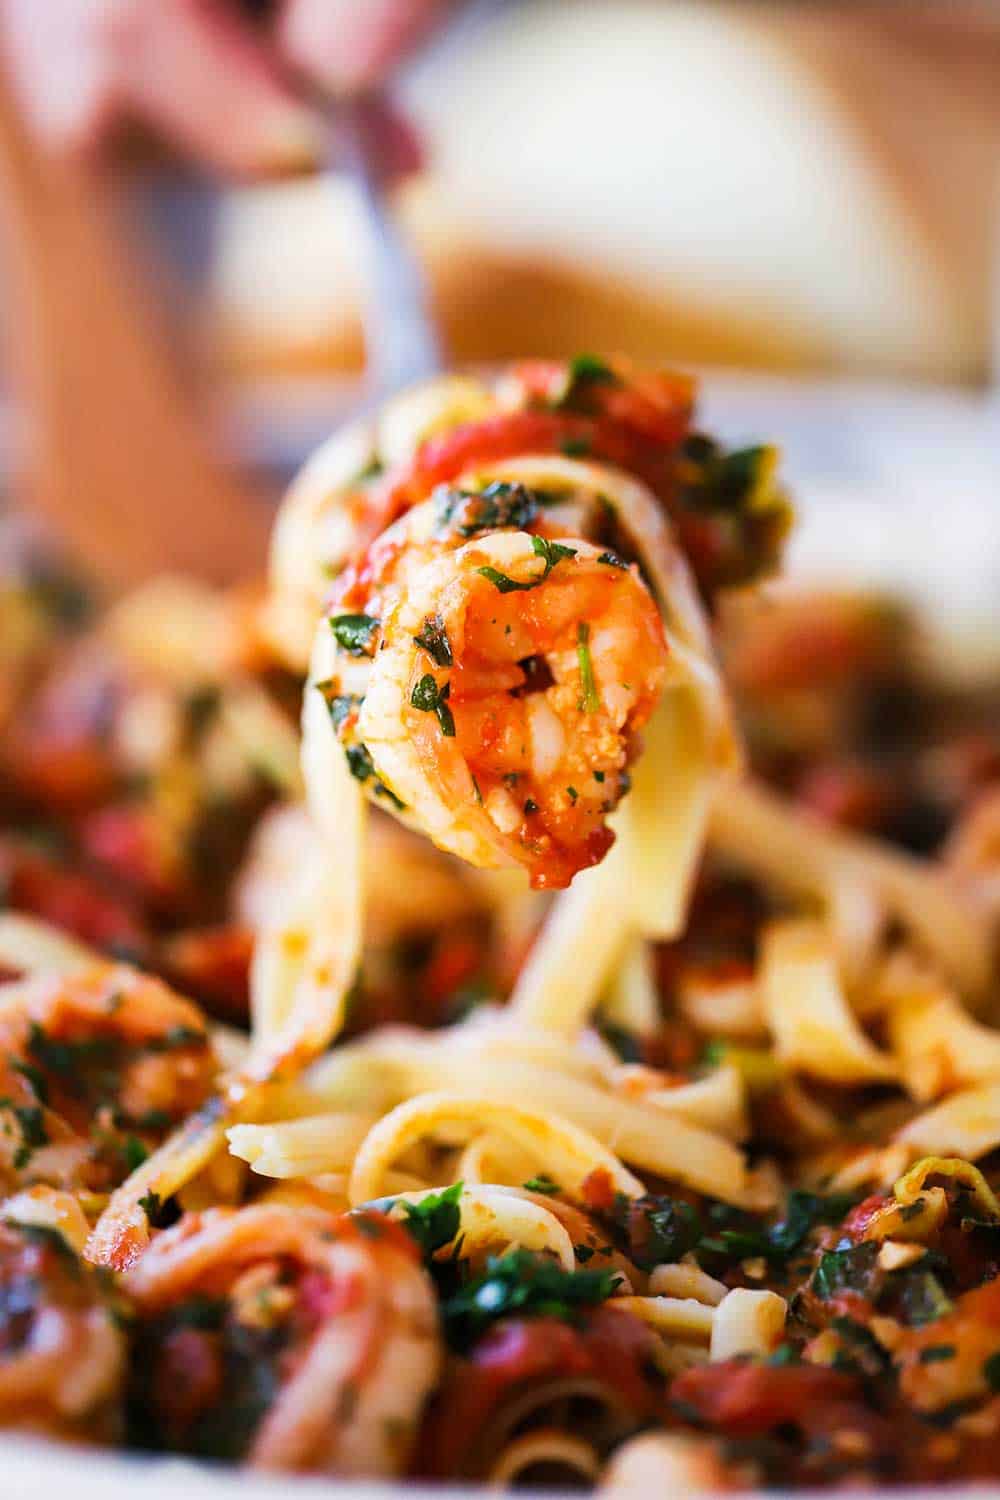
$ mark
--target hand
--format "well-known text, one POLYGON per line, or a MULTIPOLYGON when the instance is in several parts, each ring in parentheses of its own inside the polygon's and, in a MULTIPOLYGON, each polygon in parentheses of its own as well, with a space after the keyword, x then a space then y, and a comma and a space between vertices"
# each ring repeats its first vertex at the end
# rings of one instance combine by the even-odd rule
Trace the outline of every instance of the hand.
MULTIPOLYGON (((160 130, 182 149, 219 170, 242 172, 301 164, 323 153, 324 126, 289 80, 292 71, 328 93, 350 92, 378 85, 446 10, 446 0, 278 0, 270 26, 256 24, 226 0, 0 0, 0 39, 23 111, 38 135, 52 148, 84 154, 100 148, 123 117, 138 117, 160 130)), ((398 171, 414 165, 412 137, 397 133, 398 171)))

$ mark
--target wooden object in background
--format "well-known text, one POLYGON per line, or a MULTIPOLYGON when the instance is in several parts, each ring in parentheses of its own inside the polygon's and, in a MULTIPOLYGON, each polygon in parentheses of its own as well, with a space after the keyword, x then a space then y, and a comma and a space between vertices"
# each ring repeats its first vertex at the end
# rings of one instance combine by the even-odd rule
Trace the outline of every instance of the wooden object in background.
POLYGON ((15 499, 42 512, 79 561, 113 588, 124 588, 159 572, 185 571, 221 584, 259 570, 264 562, 270 517, 266 505, 221 471, 209 454, 206 424, 162 340, 132 268, 97 169, 42 155, 28 137, 7 88, 0 79, 0 247, 3 259, 4 332, 15 401, 27 420, 27 454, 15 499))

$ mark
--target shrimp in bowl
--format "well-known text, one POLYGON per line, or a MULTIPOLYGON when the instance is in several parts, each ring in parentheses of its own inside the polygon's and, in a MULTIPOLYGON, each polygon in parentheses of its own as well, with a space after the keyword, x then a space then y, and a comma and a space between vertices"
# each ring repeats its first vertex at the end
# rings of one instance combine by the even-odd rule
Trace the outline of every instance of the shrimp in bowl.
POLYGON ((143 1445, 208 1456, 237 1458, 258 1469, 390 1477, 406 1471, 426 1401, 438 1381, 441 1359, 434 1294, 414 1243, 406 1231, 381 1214, 340 1216, 319 1208, 262 1203, 237 1210, 217 1209, 187 1216, 159 1236, 124 1282, 138 1318, 130 1405, 145 1426, 133 1436, 143 1445))
POLYGON ((56 1224, 75 1217, 84 1234, 87 1226, 78 1205, 66 1194, 36 1189, 7 1200, 0 1228, 0 1422, 4 1425, 64 1439, 113 1442, 120 1438, 125 1346, 107 1284, 78 1258, 77 1248, 56 1224), (50 1202, 40 1196, 51 1192, 50 1202))
POLYGON ((126 965, 96 961, 72 973, 35 975, 0 986, 0 1045, 10 1077, 2 1105, 17 1121, 4 1150, 13 1142, 12 1168, 16 1187, 44 1181, 101 1195, 117 1185, 162 1141, 166 1133, 204 1103, 211 1092, 217 1065, 203 1016, 197 1007, 156 979, 126 965))

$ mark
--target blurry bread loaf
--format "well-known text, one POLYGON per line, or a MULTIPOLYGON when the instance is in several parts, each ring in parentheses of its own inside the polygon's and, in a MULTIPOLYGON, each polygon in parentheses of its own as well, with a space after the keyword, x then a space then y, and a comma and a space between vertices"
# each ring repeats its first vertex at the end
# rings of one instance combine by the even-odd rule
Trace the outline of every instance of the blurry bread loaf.
MULTIPOLYGON (((963 5, 740 5, 621 0, 534 0, 501 10, 476 31, 472 46, 429 56, 408 84, 408 100, 429 141, 431 169, 404 194, 406 218, 427 260, 452 356, 466 360, 612 346, 642 355, 769 365, 847 368, 971 379, 984 372, 989 344, 989 282, 1000 151, 1000 12, 963 5)), ((310 369, 358 364, 362 354, 357 312, 363 247, 347 193, 339 202, 328 184, 308 182, 255 190, 235 200, 228 215, 218 290, 226 344, 240 368, 310 369)))

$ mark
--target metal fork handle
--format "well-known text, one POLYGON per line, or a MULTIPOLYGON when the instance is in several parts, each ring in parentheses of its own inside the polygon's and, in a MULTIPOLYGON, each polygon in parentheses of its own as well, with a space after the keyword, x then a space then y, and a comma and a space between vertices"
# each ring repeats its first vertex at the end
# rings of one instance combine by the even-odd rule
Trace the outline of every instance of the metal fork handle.
POLYGON ((366 354, 366 371, 370 399, 380 399, 440 372, 443 367, 442 349, 431 310, 427 285, 422 269, 399 224, 382 168, 376 134, 367 127, 371 101, 358 100, 345 108, 337 124, 338 158, 345 167, 360 207, 367 245, 366 272, 362 316, 366 354))

